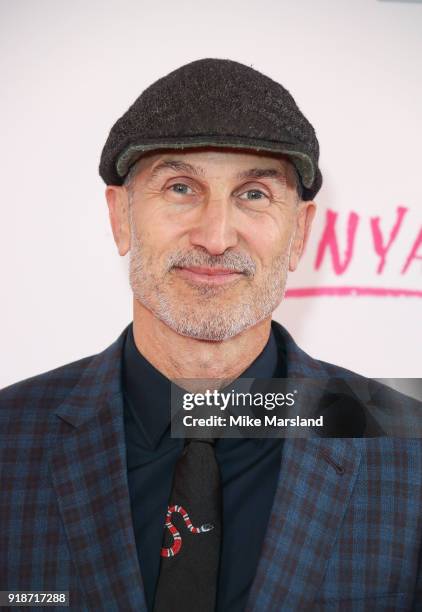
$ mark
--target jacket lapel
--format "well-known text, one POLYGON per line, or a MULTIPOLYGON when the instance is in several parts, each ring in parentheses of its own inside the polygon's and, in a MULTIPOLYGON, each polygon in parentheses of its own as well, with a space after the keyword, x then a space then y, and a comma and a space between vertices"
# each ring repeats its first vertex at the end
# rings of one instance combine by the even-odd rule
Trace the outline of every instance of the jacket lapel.
POLYGON ((72 557, 90 609, 121 609, 147 611, 145 596, 137 554, 130 508, 126 466, 126 448, 124 435, 123 404, 120 382, 121 354, 127 327, 116 342, 103 352, 93 357, 77 385, 55 413, 60 419, 58 441, 50 456, 50 468, 61 514, 72 557))
POLYGON ((349 501, 358 470, 360 454, 351 441, 346 439, 319 440, 311 439, 285 439, 284 444, 281 469, 278 484, 257 570, 249 596, 246 612, 259 612, 278 609, 295 610, 310 610, 323 580, 329 557, 349 501))
MULTIPOLYGON (((284 439, 280 474, 268 525, 257 570, 248 599, 247 612, 260 612, 273 609, 302 610, 310 609, 317 596, 322 583, 328 560, 349 501, 358 472, 361 455, 358 441, 353 439, 292 438, 284 439)), ((288 376, 300 378, 328 376, 321 364, 299 349, 287 332, 278 324, 272 323, 288 366, 288 376)))

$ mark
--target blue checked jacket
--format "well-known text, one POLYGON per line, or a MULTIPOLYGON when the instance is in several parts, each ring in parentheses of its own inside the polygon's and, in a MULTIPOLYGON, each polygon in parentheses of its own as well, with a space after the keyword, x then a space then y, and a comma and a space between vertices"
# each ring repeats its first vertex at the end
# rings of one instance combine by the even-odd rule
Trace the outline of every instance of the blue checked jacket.
MULTIPOLYGON (((102 352, 10 386, 0 392, 0 590, 69 590, 71 607, 59 609, 84 612, 117 611, 147 612, 130 511, 126 464, 121 381, 121 356, 126 328, 117 340, 102 352)), ((377 611, 422 610, 421 538, 422 534, 422 440, 380 437, 376 438, 303 438, 285 439, 278 484, 255 578, 251 587, 246 612, 319 611, 377 611)), ((312 359, 298 347, 283 327, 273 321, 273 328, 287 355, 288 376, 321 378, 342 375, 346 370, 312 359)))

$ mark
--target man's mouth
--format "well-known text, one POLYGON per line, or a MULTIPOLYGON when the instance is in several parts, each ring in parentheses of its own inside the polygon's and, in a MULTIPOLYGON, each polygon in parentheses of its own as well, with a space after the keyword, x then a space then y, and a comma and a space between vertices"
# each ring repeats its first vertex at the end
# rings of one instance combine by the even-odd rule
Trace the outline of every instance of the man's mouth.
POLYGON ((244 273, 228 269, 220 268, 197 267, 194 266, 190 267, 176 267, 175 270, 178 275, 187 280, 200 283, 217 284, 224 284, 232 282, 242 276, 244 273))

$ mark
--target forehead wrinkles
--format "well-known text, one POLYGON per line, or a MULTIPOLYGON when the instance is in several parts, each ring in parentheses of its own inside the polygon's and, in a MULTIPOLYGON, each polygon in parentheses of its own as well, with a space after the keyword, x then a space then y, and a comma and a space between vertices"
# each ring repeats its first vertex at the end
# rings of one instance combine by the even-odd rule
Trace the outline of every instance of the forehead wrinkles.
MULTIPOLYGON (((250 167, 232 174, 233 178, 240 179, 248 178, 253 179, 268 178, 275 179, 282 184, 286 184, 290 165, 276 162, 279 160, 269 161, 266 167, 250 167)), ((170 169, 176 172, 181 172, 202 178, 207 178, 207 172, 202 166, 179 160, 170 159, 159 162, 152 170, 148 178, 148 182, 153 180, 170 169)), ((226 162, 224 166, 231 166, 230 162, 226 162)))
POLYGON ((178 160, 165 160, 160 162, 155 166, 150 174, 150 180, 156 177, 160 174, 169 169, 173 170, 177 172, 184 172, 188 174, 192 174, 196 176, 205 177, 205 172, 202 167, 190 164, 190 163, 178 160))

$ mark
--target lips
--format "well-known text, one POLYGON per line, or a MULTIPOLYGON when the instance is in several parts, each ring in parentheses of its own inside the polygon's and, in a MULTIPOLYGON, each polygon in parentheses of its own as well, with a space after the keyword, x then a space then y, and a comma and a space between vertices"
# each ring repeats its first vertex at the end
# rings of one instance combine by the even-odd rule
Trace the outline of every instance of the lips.
POLYGON ((192 282, 201 283, 224 284, 232 281, 242 276, 242 273, 228 269, 220 268, 194 267, 176 267, 175 270, 181 277, 192 282))
POLYGON ((182 269, 187 270, 193 272, 197 274, 213 275, 234 274, 238 274, 238 272, 232 270, 221 268, 216 268, 196 267, 188 267, 184 268, 179 268, 182 269))

